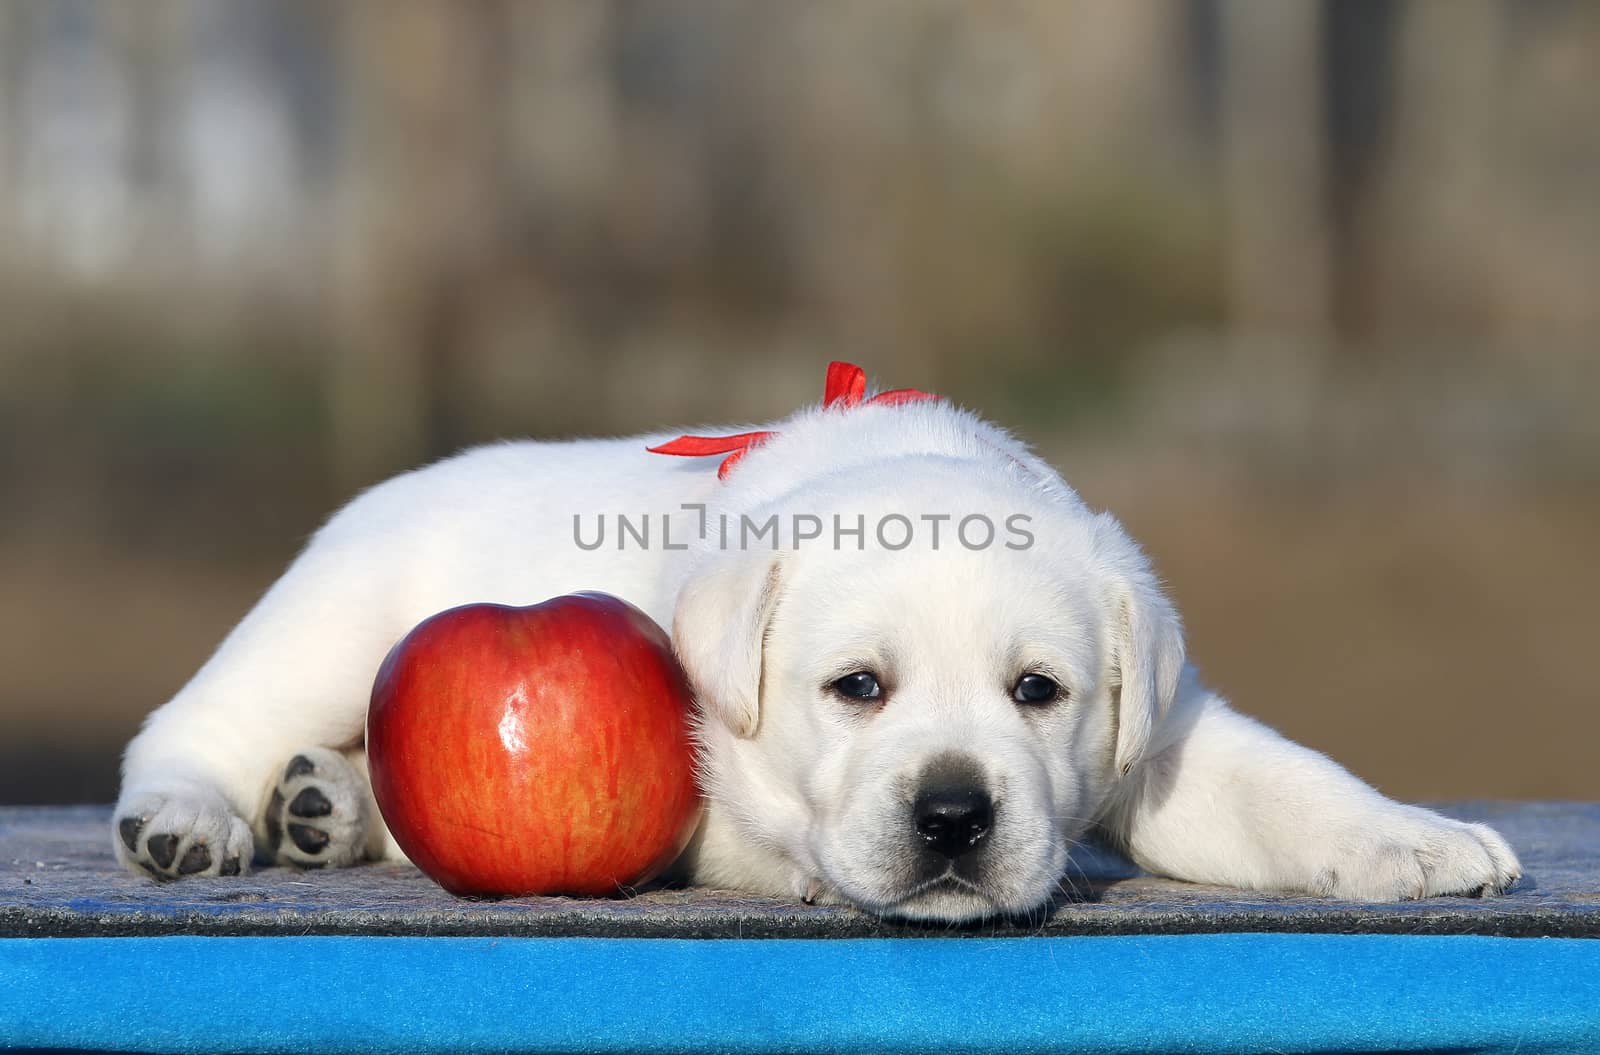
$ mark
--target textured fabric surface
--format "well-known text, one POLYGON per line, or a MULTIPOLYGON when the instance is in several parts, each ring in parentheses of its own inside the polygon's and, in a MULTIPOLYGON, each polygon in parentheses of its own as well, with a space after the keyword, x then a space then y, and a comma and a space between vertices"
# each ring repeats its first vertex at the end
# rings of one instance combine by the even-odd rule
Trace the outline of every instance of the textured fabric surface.
POLYGON ((816 905, 711 889, 654 890, 635 897, 607 899, 536 898, 472 901, 455 898, 407 864, 381 863, 311 872, 271 867, 247 876, 162 883, 121 870, 110 851, 110 807, 0 808, 0 937, 139 937, 163 934, 254 935, 347 935, 712 938, 998 937, 1031 935, 1288 932, 1600 937, 1600 803, 1475 803, 1444 806, 1451 816, 1494 824, 1517 849, 1525 877, 1507 896, 1488 898, 1447 897, 1379 904, 1204 886, 1141 875, 1121 859, 1083 847, 1068 869, 1072 890, 1057 900, 1045 922, 987 922, 961 927, 893 923, 843 905, 816 905))
POLYGON ((0 941, 0 1047, 196 1052, 557 1051, 699 1052, 1006 1051, 1152 1052, 1311 1051, 1437 1051, 1582 1052, 1600 1050, 1600 942, 1587 940, 1354 935, 1251 934, 939 940, 744 940, 477 938, 231 938, 15 939, 0 941))

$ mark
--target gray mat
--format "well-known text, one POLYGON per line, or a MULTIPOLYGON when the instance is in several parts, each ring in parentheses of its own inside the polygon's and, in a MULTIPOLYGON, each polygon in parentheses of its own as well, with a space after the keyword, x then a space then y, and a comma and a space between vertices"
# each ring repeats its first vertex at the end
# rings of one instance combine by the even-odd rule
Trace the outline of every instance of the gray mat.
POLYGON ((1046 917, 1024 922, 989 922, 956 928, 900 924, 846 908, 818 907, 706 889, 652 891, 627 899, 526 898, 491 901, 457 900, 410 866, 377 863, 344 870, 304 872, 272 867, 242 878, 193 879, 163 884, 122 872, 112 859, 108 807, 0 808, 0 937, 36 936, 273 935, 484 935, 634 937, 862 937, 883 936, 1132 934, 1271 931, 1600 937, 1600 804, 1475 802, 1442 807, 1452 816, 1494 824, 1520 854, 1527 875, 1509 895, 1486 899, 1442 898, 1396 904, 1363 904, 1199 886, 1142 876, 1109 854, 1088 852, 1073 871, 1074 882, 1046 917))

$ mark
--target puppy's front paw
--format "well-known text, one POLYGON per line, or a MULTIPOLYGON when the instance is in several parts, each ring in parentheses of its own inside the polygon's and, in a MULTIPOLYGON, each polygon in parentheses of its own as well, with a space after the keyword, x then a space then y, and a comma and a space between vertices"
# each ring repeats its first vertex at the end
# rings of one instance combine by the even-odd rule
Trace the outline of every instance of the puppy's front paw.
POLYGON ((1521 867, 1513 851, 1500 835, 1485 825, 1459 822, 1416 807, 1401 807, 1378 818, 1352 841, 1356 844, 1317 878, 1318 893, 1351 900, 1388 901, 1447 895, 1480 896, 1507 892, 1521 877, 1521 867))
POLYGON ((296 753, 287 763, 269 799, 261 824, 267 847, 279 864, 308 869, 348 866, 363 857, 368 825, 368 797, 366 780, 340 752, 315 746, 296 753))
POLYGON ((200 876, 226 876, 248 873, 254 844, 248 824, 238 816, 220 793, 197 786, 169 790, 136 791, 123 797, 113 816, 113 845, 119 861, 130 870, 162 880, 200 876))

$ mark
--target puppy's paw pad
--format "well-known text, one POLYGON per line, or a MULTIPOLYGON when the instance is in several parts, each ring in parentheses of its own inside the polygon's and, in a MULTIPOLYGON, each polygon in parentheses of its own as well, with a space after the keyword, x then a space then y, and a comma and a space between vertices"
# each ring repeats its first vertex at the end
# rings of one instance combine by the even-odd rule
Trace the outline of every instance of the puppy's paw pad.
POLYGON ((247 870, 254 844, 247 824, 236 815, 220 794, 202 789, 188 789, 171 793, 155 792, 136 794, 126 799, 115 812, 113 846, 120 862, 130 870, 162 880, 200 876, 238 876, 247 870))
POLYGON ((146 852, 153 863, 164 871, 170 869, 176 856, 180 836, 170 833, 152 834, 146 841, 146 852))
POLYGON ((124 846, 129 853, 137 853, 139 846, 139 837, 147 821, 146 817, 130 815, 120 818, 117 825, 120 838, 124 846))
POLYGON ((211 866, 212 856, 209 848, 203 843, 196 842, 189 847, 178 864, 178 874, 184 876, 197 874, 205 871, 211 866))
POLYGON ((329 832, 303 824, 288 824, 288 833, 295 846, 305 853, 313 855, 324 853, 330 842, 329 832))
POLYGON ((288 810, 292 815, 304 818, 318 818, 331 815, 333 811, 332 803, 323 792, 314 786, 303 788, 288 805, 288 810))
POLYGON ((368 800, 365 779, 341 753, 325 748, 309 748, 291 757, 270 797, 262 824, 268 848, 278 863, 308 869, 351 865, 362 857, 368 825, 368 800))

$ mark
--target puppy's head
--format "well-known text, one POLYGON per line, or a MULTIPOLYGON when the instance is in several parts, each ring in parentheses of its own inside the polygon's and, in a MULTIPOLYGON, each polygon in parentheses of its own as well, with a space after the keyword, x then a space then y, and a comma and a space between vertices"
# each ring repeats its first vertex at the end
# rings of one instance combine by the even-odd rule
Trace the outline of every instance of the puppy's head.
POLYGON ((673 636, 701 703, 702 770, 709 795, 749 840, 785 856, 805 879, 821 882, 867 910, 906 917, 953 920, 1027 912, 1054 895, 1073 842, 1086 831, 1111 784, 1137 760, 1174 692, 1184 654, 1178 623, 1142 557, 1115 521, 1002 474, 976 481, 966 467, 909 459, 888 479, 881 470, 791 497, 779 506, 780 548, 733 549, 711 553, 680 595, 673 636), (824 522, 824 536, 795 543, 788 518, 810 514, 824 522), (958 537, 958 524, 975 513, 997 526, 989 545, 981 526, 958 537), (911 523, 910 538, 898 520, 881 536, 876 526, 897 515, 911 523), (834 516, 848 529, 864 523, 863 536, 834 533, 834 516))

